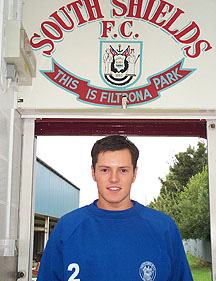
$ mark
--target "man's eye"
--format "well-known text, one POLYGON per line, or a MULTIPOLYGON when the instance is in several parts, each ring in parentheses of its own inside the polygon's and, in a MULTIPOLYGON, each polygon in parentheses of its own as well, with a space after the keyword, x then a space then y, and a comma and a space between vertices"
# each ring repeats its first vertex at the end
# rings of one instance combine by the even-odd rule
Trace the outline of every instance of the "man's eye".
POLYGON ((121 169, 122 174, 123 173, 126 173, 127 171, 127 169, 121 169))
POLYGON ((108 172, 108 169, 104 168, 100 170, 102 171, 101 172, 105 173, 108 172))

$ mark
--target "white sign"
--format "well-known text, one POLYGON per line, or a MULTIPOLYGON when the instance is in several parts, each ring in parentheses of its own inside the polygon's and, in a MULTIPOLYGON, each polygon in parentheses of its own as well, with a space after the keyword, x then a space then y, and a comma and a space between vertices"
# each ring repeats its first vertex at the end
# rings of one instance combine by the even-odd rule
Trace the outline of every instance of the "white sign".
POLYGON ((37 75, 31 87, 22 87, 19 97, 23 99, 22 108, 51 109, 72 109, 108 107, 113 108, 121 108, 124 104, 129 108, 134 107, 146 109, 169 110, 216 110, 216 102, 214 85, 216 57, 214 47, 216 30, 215 19, 216 5, 214 0, 189 0, 185 1, 173 0, 166 2, 162 0, 80 0, 74 1, 46 0, 28 0, 24 5, 24 16, 23 23, 29 37, 31 45, 37 57, 37 75))

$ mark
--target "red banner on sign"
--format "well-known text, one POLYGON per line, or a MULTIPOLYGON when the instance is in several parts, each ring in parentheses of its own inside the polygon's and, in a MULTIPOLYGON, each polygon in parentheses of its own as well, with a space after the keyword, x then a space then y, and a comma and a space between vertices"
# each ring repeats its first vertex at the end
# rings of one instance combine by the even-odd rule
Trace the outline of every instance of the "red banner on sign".
POLYGON ((160 92, 178 83, 190 75, 195 69, 182 69, 182 65, 185 59, 182 60, 165 70, 159 73, 152 76, 147 79, 149 83, 140 87, 135 88, 131 89, 126 88, 121 90, 101 88, 91 85, 90 81, 80 78, 66 70, 61 66, 54 60, 52 59, 53 69, 49 71, 41 71, 42 74, 53 83, 58 86, 71 93, 76 95, 78 100, 86 103, 90 103, 96 105, 105 106, 120 107, 122 106, 123 98, 126 99, 127 106, 137 105, 149 102, 154 100, 160 97, 160 92))

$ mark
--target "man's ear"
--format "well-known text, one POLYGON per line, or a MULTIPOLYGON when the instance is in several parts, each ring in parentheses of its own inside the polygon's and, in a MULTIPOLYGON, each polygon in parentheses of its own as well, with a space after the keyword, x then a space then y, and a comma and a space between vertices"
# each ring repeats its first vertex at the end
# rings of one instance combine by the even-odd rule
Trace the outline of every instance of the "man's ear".
POLYGON ((133 180, 133 184, 135 182, 137 174, 138 167, 136 167, 134 171, 133 180))
POLYGON ((95 171, 94 170, 93 165, 91 166, 92 176, 93 180, 96 181, 95 171))

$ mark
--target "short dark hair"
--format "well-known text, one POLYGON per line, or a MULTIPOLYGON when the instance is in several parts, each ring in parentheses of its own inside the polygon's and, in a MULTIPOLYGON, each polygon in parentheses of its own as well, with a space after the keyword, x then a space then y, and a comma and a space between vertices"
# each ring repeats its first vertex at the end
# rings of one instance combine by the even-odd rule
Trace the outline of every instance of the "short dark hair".
POLYGON ((116 151, 126 149, 130 150, 132 161, 134 171, 137 166, 137 162, 139 155, 139 151, 138 149, 127 137, 119 135, 110 135, 99 140, 94 144, 91 151, 92 163, 93 168, 95 171, 95 167, 98 160, 98 157, 99 153, 109 151, 116 151))

